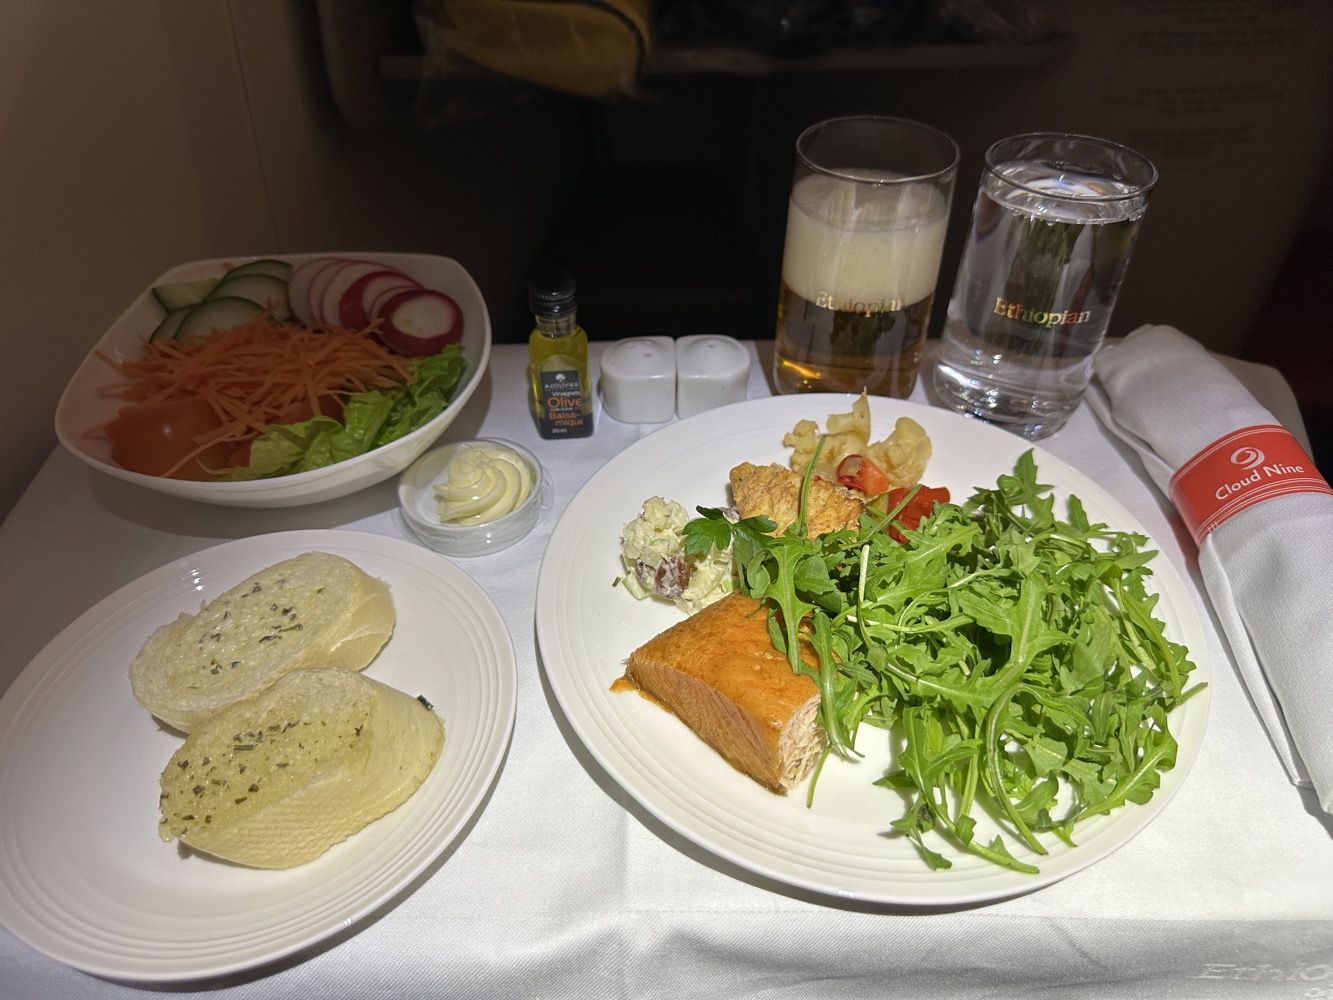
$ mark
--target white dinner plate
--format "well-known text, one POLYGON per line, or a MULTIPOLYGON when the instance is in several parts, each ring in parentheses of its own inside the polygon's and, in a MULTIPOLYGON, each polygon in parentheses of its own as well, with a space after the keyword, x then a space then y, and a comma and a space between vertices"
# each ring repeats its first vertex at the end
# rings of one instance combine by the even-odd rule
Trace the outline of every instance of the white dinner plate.
POLYGON ((67 627, 27 666, 0 701, 0 922, 37 950, 92 974, 137 981, 175 981, 216 977, 282 958, 348 927, 404 890, 452 843, 481 803, 500 767, 516 712, 516 664, 510 635, 496 607, 478 585, 447 560, 413 543, 369 533, 313 530, 262 535, 218 545, 150 572, 100 602, 67 627), (257 870, 225 863, 159 840, 158 776, 182 738, 160 726, 131 696, 127 665, 151 631, 274 562, 312 549, 339 554, 390 585, 397 616, 395 631, 366 674, 433 703, 447 730, 442 756, 425 782, 406 803, 308 864, 284 871, 257 870))
MULTIPOLYGON (((741 462, 789 462, 782 438, 801 419, 815 419, 822 429, 829 414, 849 412, 854 397, 825 394, 772 397, 716 409, 666 427, 628 448, 600 469, 571 502, 553 532, 540 572, 536 621, 542 662, 555 696, 574 730, 604 769, 649 812, 693 842, 751 871, 788 885, 857 900, 889 904, 960 904, 1000 898, 1039 888, 1094 863, 1126 842, 1160 812, 1182 783, 1200 745, 1208 711, 1207 690, 1176 709, 1169 721, 1179 744, 1178 761, 1150 802, 1079 823, 1074 849, 1053 840, 1044 858, 1006 836, 1016 857, 1040 867, 1035 876, 1004 869, 938 841, 933 844, 954 861, 951 870, 929 871, 908 840, 886 835, 904 807, 899 795, 870 785, 890 761, 882 734, 864 726, 858 748, 868 756, 859 764, 830 758, 819 779, 812 807, 807 807, 805 784, 785 796, 774 795, 733 769, 673 716, 634 692, 611 692, 631 650, 682 617, 666 602, 637 600, 612 583, 621 571, 620 530, 654 494, 693 508, 729 506, 728 471, 741 462)), ((928 485, 949 487, 953 500, 965 500, 976 486, 992 487, 1031 444, 1009 433, 941 410, 884 398, 871 398, 873 440, 889 435, 898 416, 908 415, 925 427, 935 450, 923 479, 928 485)), ((1191 684, 1208 680, 1204 634, 1184 583, 1165 557, 1151 563, 1167 635, 1187 647, 1196 666, 1191 684)), ((1034 448, 1040 481, 1054 485, 1057 495, 1077 494, 1091 518, 1118 529, 1146 533, 1134 517, 1089 478, 1040 448, 1034 448)))

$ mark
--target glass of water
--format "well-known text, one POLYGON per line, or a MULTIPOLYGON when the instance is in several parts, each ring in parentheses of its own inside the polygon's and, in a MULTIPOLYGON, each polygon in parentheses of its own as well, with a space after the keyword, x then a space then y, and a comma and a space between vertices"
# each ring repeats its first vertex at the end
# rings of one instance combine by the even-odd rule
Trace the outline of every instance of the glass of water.
POLYGON ((1030 133, 1001 140, 988 148, 968 239, 948 309, 933 382, 944 406, 1002 426, 1034 441, 1061 428, 1081 400, 1092 373, 1092 356, 1103 340, 1157 174, 1152 162, 1130 149, 1102 139, 1070 134, 1030 133))

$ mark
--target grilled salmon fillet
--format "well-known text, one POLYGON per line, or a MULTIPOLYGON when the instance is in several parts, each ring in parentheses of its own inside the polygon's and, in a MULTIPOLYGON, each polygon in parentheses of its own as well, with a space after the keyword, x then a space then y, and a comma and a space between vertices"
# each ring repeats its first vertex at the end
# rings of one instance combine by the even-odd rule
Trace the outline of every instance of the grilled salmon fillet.
MULTIPOLYGON (((803 474, 779 465, 757 466, 750 463, 743 463, 730 470, 730 480, 734 504, 741 517, 766 515, 778 525, 775 533, 782 533, 799 515, 803 474)), ((807 534, 812 538, 843 528, 857 528, 866 504, 854 491, 820 478, 812 478, 808 494, 806 518, 807 534)))
POLYGON ((812 678, 794 672, 785 657, 771 645, 764 605, 738 591, 684 619, 639 647, 630 655, 623 680, 673 713, 739 771, 776 793, 783 794, 809 774, 827 740, 817 718, 819 691, 812 678))

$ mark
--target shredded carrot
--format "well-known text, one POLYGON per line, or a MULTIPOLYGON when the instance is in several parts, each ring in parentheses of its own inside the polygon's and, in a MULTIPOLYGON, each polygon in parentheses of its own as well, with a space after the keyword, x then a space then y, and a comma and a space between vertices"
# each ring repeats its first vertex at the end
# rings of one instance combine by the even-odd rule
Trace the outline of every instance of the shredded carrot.
MULTIPOLYGON (((195 397, 204 398, 221 422, 220 429, 198 438, 199 447, 164 474, 169 475, 219 442, 243 444, 258 437, 267 427, 303 404, 312 413, 321 413, 321 402, 332 398, 341 403, 351 394, 376 389, 396 389, 410 381, 409 359, 387 350, 374 337, 374 327, 358 331, 334 327, 313 327, 274 323, 268 315, 261 315, 243 325, 182 341, 146 342, 143 357, 123 362, 98 353, 122 378, 101 388, 102 393, 126 400, 131 406, 167 402, 195 397)), ((89 430, 96 435, 111 421, 89 430)))

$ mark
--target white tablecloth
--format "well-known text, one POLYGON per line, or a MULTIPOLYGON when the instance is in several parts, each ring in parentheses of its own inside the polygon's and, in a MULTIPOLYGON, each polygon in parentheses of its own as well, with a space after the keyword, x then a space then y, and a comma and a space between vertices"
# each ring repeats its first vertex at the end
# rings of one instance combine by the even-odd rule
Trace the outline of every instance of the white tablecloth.
MULTIPOLYGON (((519 664, 518 711, 511 748, 490 796, 466 833, 420 883, 366 920, 290 961, 224 982, 183 984, 180 991, 228 998, 599 997, 994 997, 1123 998, 1333 997, 1333 836, 1325 818, 1289 783, 1245 697, 1201 593, 1191 544, 1167 505, 1085 405, 1044 447, 1098 481, 1139 518, 1186 577, 1204 620, 1212 669, 1211 712, 1203 747, 1184 788, 1148 828, 1107 859, 1050 887, 1006 901, 942 912, 846 904, 771 884, 693 846, 646 814, 601 771, 566 725, 542 677, 533 626, 537 566, 560 511, 602 462, 656 427, 620 424, 600 414, 593 438, 555 443, 539 439, 523 402, 524 347, 499 346, 485 382, 447 437, 504 436, 534 448, 555 477, 554 510, 523 543, 488 557, 457 561, 496 601, 512 633, 519 664)), ((0 690, 63 628, 107 594, 168 561, 228 539, 297 528, 342 528, 401 536, 393 481, 317 507, 262 511, 210 507, 161 497, 98 474, 57 449, 0 528, 0 690)), ((0 999, 129 997, 146 991, 77 972, 32 950, 0 927, 0 999)), ((1288 389, 1270 368, 1244 371, 1277 413, 1295 416, 1288 389)), ((750 346, 757 352, 748 394, 767 395, 767 345, 750 346)))

